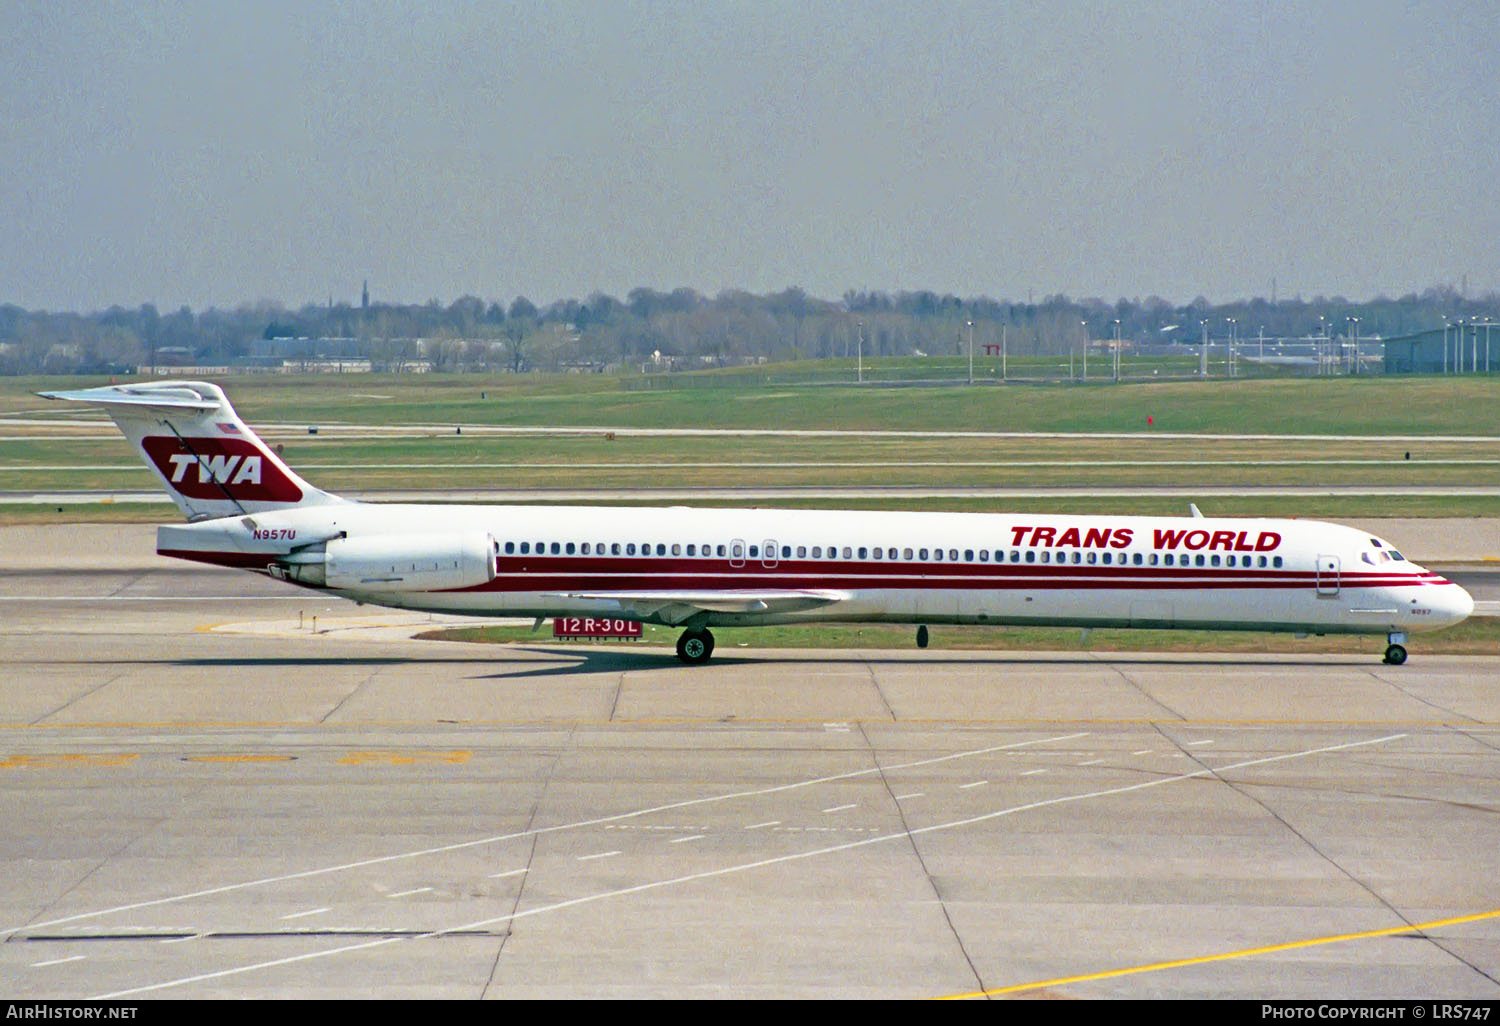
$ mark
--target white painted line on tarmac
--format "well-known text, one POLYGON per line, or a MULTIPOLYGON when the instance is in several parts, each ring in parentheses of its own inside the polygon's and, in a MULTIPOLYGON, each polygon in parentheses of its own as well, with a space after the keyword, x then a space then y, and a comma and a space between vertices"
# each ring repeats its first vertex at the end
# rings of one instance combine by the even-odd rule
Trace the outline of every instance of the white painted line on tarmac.
POLYGON ((79 955, 69 957, 39 962, 30 964, 33 967, 45 967, 67 963, 85 959, 85 956, 79 955))
POLYGON ((421 887, 399 892, 392 893, 386 896, 390 899, 400 898, 431 891, 434 888, 430 887, 421 887))
POLYGON ((1088 732, 1078 732, 971 750, 883 767, 879 766, 779 785, 663 804, 629 812, 552 826, 497 835, 428 848, 402 852, 292 873, 229 884, 0 929, 0 939, 21 931, 29 931, 108 915, 171 904, 258 887, 310 878, 398 861, 463 850, 501 842, 613 823, 692 807, 795 791, 828 783, 988 755, 999 752, 1086 737, 1088 732))
POLYGON ((823 809, 822 812, 826 814, 842 811, 857 807, 859 803, 855 802, 856 803, 849 803, 823 809))
POLYGON ((959 789, 970 789, 985 786, 989 782, 986 780, 980 780, 960 785, 959 784, 959 789))
POLYGON ((497 879, 520 875, 522 875, 528 872, 527 868, 506 871, 490 875, 488 878, 493 879, 497 879))
POLYGON ((419 940, 475 930, 597 902, 844 852, 887 842, 907 842, 920 835, 947 831, 1040 809, 1132 793, 1225 772, 1387 743, 1408 737, 1403 733, 1367 740, 1247 760, 1214 769, 1206 769, 1125 785, 1069 795, 1064 795, 1000 809, 970 817, 786 855, 772 857, 579 897, 450 927, 413 937, 395 937, 286 957, 149 984, 92 997, 90 1000, 110 1000, 377 947, 400 940, 419 940))
POLYGON ((577 857, 577 861, 588 861, 606 858, 621 854, 621 850, 611 850, 613 851, 604 852, 581 856, 577 857))
POLYGON ((284 921, 296 919, 321 914, 332 910, 328 907, 321 907, 321 908, 306 910, 281 916, 280 919, 284 921))

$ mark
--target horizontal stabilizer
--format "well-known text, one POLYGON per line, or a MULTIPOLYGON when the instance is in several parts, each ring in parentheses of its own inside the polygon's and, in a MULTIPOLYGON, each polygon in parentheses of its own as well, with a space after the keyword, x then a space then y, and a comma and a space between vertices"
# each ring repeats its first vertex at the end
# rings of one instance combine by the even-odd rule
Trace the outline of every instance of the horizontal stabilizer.
POLYGON ((204 397, 191 389, 178 385, 157 383, 142 385, 108 386, 86 389, 43 392, 36 393, 42 398, 89 403, 103 407, 120 406, 176 410, 210 411, 220 408, 219 400, 204 397))

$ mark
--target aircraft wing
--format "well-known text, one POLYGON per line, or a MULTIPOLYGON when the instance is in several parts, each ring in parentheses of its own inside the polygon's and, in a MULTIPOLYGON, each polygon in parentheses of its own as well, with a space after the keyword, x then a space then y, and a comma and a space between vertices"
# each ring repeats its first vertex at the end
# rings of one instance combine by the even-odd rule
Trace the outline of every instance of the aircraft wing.
POLYGON ((682 623, 701 612, 780 614, 811 609, 847 600, 851 595, 841 591, 818 589, 763 589, 730 591, 606 591, 558 593, 556 597, 594 601, 611 601, 617 603, 622 614, 645 618, 658 617, 670 624, 682 623))

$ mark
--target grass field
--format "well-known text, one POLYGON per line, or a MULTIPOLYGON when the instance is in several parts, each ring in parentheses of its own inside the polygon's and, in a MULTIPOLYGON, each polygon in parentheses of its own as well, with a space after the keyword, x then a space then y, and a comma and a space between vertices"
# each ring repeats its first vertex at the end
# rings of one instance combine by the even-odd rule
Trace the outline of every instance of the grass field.
MULTIPOLYGON (((222 382, 238 409, 306 478, 333 491, 780 486, 1016 487, 1070 489, 1240 486, 1249 489, 1351 485, 1438 489, 1437 495, 1342 497, 1235 496, 1200 505, 1222 514, 1336 516, 1495 516, 1500 498, 1449 494, 1447 490, 1500 487, 1500 378, 1306 378, 1070 384, 885 387, 759 385, 738 370, 675 376, 673 389, 637 390, 641 379, 600 376, 244 376, 222 382), (631 429, 709 428, 726 433, 691 438, 631 433, 631 429), (830 436, 756 435, 766 429, 905 433, 830 436), (970 431, 1061 433, 1044 437, 955 437, 970 431), (588 429, 583 434, 545 434, 557 426, 588 429), (336 430, 362 424, 379 431, 336 430), (484 434, 500 427, 520 433, 484 434)), ((154 480, 103 417, 33 396, 37 389, 87 387, 91 379, 0 379, 0 493, 150 489, 154 480)), ((1132 513, 1181 512, 1185 499, 1076 497, 1002 502, 1005 509, 1132 513)), ((0 520, 73 517, 171 519, 168 507, 79 505, 29 510, 0 498, 0 520)), ((997 509, 997 500, 938 498, 828 502, 810 497, 779 505, 997 509)), ((842 372, 853 364, 783 365, 800 372, 842 372)))

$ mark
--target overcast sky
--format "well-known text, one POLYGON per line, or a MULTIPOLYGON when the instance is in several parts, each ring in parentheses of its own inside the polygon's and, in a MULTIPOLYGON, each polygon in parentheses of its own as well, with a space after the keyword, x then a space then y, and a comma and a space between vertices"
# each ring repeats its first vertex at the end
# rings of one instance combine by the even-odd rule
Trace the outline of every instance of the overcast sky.
POLYGON ((327 3, 305 0, 171 4, 12 0, 0 6, 0 303, 79 311, 151 302, 163 309, 357 299, 364 278, 379 301, 555 299, 635 288, 772 291, 795 285, 826 299, 853 289, 920 290, 1020 299, 1048 295, 1228 300, 1256 295, 1375 297, 1468 278, 1469 294, 1500 289, 1500 10, 1494 0, 1159 2, 753 2, 327 3))

